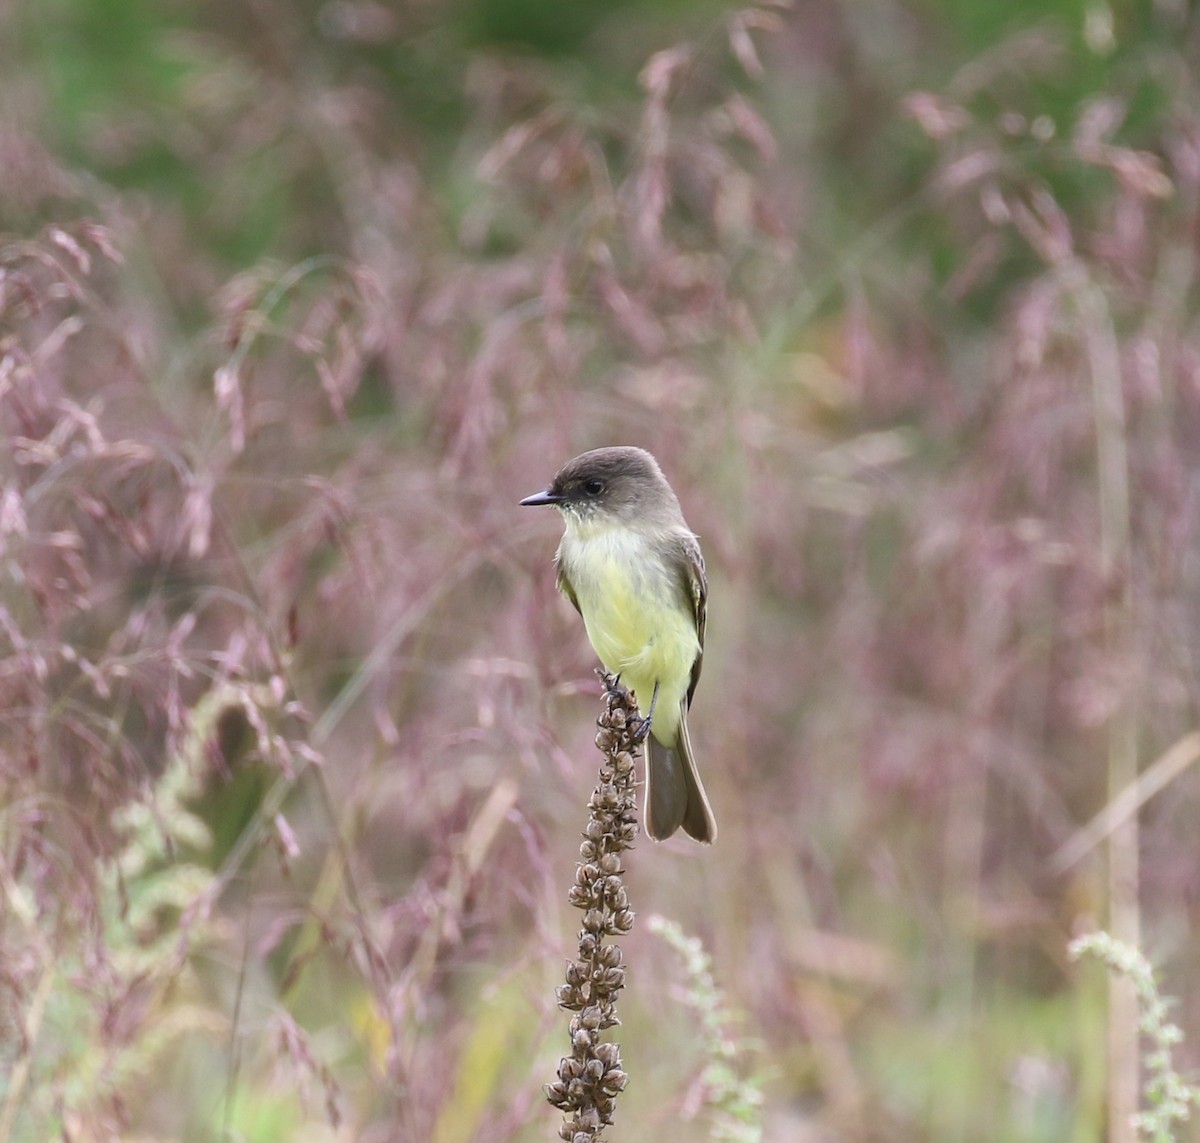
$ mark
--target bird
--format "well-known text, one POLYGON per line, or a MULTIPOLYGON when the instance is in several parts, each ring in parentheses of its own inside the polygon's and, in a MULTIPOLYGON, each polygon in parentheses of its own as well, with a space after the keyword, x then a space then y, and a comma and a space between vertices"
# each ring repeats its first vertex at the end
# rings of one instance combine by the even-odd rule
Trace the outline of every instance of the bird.
POLYGON ((612 446, 588 451, 564 463, 545 490, 520 500, 522 506, 554 505, 564 518, 564 532, 555 557, 557 587, 581 615, 590 644, 606 669, 634 692, 643 718, 646 751, 645 832, 654 840, 665 840, 681 828, 694 839, 710 844, 717 839, 717 825, 694 759, 686 718, 701 674, 707 611, 707 577, 698 539, 688 526, 677 498, 653 455, 640 447, 612 446))

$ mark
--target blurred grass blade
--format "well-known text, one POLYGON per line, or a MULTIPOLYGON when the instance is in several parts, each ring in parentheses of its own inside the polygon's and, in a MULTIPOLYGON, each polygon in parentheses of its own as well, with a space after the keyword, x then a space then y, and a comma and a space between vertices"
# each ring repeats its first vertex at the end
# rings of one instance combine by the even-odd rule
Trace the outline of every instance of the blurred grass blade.
POLYGON ((1150 799, 1182 774, 1200 755, 1200 732, 1191 732, 1180 739, 1113 799, 1085 826, 1078 831, 1059 848, 1050 860, 1049 866, 1052 873, 1058 875, 1070 869, 1133 815, 1150 799))

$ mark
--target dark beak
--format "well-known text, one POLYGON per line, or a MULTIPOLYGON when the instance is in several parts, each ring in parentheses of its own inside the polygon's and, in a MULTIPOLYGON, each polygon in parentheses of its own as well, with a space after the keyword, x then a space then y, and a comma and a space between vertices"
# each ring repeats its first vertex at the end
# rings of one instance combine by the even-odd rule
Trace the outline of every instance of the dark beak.
POLYGON ((523 499, 518 503, 522 506, 532 506, 553 505, 561 503, 565 498, 548 490, 531 495, 523 499))

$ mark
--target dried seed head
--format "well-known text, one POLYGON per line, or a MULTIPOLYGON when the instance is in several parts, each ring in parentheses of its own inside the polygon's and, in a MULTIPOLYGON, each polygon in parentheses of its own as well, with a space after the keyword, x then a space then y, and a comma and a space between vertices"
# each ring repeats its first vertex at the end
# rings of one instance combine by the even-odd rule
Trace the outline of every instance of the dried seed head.
POLYGON ((573 1081, 577 1080, 582 1071, 583 1065, 582 1061, 574 1057, 565 1057, 560 1060, 559 1071, 559 1077, 569 1088, 573 1081))
POLYGON ((611 1098, 623 1090, 629 1077, 621 1069, 614 1069, 605 1075, 601 1085, 603 1092, 611 1098))
POLYGON ((640 725, 634 698, 605 675, 605 708, 598 721, 597 746, 605 756, 588 804, 589 815, 579 850, 580 858, 568 896, 569 903, 583 912, 578 958, 566 963, 565 983, 555 990, 559 1006, 573 1012, 569 1025, 572 1055, 561 1059, 557 1079, 545 1088, 548 1101, 572 1117, 560 1127, 559 1138, 577 1143, 592 1143, 602 1128, 613 1120, 614 1098, 626 1085, 617 1044, 597 1042, 601 1031, 619 1025, 614 1003, 626 979, 619 947, 602 939, 605 934, 628 932, 635 919, 623 881, 624 868, 619 854, 635 842, 638 829, 635 766, 638 745, 634 740, 634 728, 640 725))
POLYGON ((591 894, 588 890, 579 886, 573 886, 568 893, 568 903, 577 908, 585 908, 591 903, 591 894))

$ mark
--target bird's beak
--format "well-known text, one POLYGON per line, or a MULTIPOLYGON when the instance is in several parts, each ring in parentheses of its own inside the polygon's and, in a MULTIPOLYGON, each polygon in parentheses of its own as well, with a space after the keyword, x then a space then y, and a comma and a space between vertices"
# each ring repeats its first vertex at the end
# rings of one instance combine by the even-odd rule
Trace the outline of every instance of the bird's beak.
POLYGON ((561 503, 565 497, 552 493, 549 489, 529 496, 523 499, 518 503, 522 506, 531 506, 554 505, 561 503))

